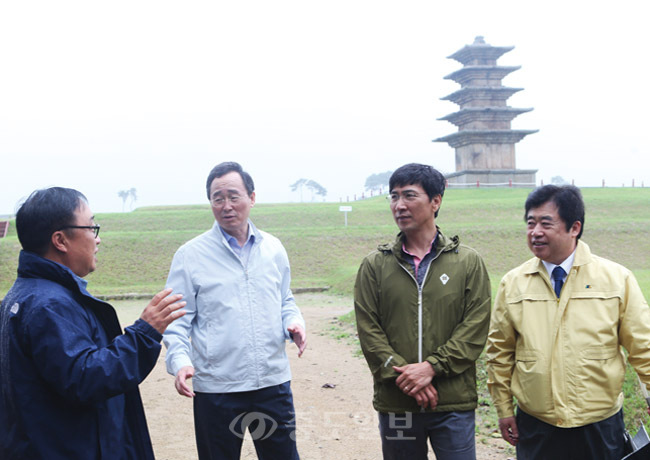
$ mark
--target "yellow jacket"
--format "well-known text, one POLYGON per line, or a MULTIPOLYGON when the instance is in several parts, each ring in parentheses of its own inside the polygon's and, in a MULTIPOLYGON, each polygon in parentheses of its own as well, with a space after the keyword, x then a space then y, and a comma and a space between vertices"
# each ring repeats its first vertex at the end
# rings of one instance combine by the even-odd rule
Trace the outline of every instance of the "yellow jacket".
POLYGON ((621 346, 629 352, 628 359, 646 386, 650 388, 650 310, 633 274, 623 266, 591 254, 588 246, 579 240, 573 266, 557 299, 542 260, 534 258, 507 273, 501 281, 495 301, 487 347, 488 369, 488 387, 500 419, 514 415, 513 395, 523 411, 551 425, 562 427, 577 427, 603 420, 619 411, 623 400, 622 387, 625 371, 625 359, 621 346))

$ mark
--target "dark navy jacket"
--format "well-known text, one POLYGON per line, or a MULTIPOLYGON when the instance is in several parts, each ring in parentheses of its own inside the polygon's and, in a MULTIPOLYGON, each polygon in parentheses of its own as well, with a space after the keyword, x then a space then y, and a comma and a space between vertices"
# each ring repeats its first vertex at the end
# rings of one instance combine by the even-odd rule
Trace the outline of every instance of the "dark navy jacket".
POLYGON ((146 322, 139 320, 122 333, 115 311, 110 305, 91 296, 86 290, 84 281, 77 277, 66 267, 23 250, 19 257, 18 278, 0 306, 0 460, 138 459, 143 460, 154 458, 138 386, 153 368, 160 353, 162 336, 146 322))

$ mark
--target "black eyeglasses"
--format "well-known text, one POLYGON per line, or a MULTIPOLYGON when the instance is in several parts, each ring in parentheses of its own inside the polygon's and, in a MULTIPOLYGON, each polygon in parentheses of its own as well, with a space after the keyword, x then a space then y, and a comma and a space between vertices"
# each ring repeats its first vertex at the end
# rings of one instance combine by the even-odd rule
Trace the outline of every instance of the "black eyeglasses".
POLYGON ((93 229, 95 238, 97 238, 100 230, 100 225, 96 224, 98 225, 88 226, 78 226, 70 225, 59 228, 59 230, 70 229, 70 228, 85 229, 93 229))

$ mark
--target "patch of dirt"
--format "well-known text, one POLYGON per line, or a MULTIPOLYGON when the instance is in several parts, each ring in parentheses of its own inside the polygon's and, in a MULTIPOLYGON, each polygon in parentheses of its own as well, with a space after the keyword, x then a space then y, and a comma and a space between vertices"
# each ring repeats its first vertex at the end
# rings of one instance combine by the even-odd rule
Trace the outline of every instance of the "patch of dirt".
MULTIPOLYGON (((302 460, 378 460, 382 459, 376 411, 372 408, 372 378, 363 357, 354 357, 354 347, 343 340, 335 339, 331 329, 337 317, 350 311, 350 300, 321 294, 300 294, 296 298, 307 323, 307 348, 301 359, 294 344, 287 345, 293 375, 292 384, 296 414, 298 449, 302 460)), ((178 395, 174 389, 172 376, 166 373, 163 352, 156 367, 141 386, 141 390, 156 458, 160 460, 192 460, 197 458, 194 435, 191 400, 178 395)), ((477 459, 507 460, 515 455, 507 455, 505 442, 501 439, 477 438, 477 459)), ((251 439, 245 439, 241 459, 257 459, 251 439)), ((436 458, 431 451, 429 458, 436 458)))

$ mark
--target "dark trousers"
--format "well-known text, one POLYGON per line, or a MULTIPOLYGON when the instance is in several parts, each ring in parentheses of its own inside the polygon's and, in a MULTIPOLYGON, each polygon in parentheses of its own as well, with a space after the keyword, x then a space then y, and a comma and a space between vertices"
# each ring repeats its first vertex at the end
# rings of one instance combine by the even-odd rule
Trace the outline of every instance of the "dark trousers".
POLYGON ((194 408, 195 431, 199 460, 236 460, 240 458, 243 439, 247 429, 251 435, 259 460, 299 460, 296 444, 295 429, 295 416, 290 381, 279 385, 252 391, 229 393, 195 393, 194 408))
POLYGON ((403 414, 379 413, 379 425, 382 444, 382 451, 384 460, 426 460, 428 449, 427 440, 431 443, 437 460, 475 460, 475 413, 472 411, 428 413, 409 413, 403 414))
POLYGON ((519 435, 519 442, 516 447, 518 460, 619 460, 624 456, 624 424, 622 411, 602 421, 580 427, 570 428, 560 428, 543 422, 518 408, 516 418, 519 435))

